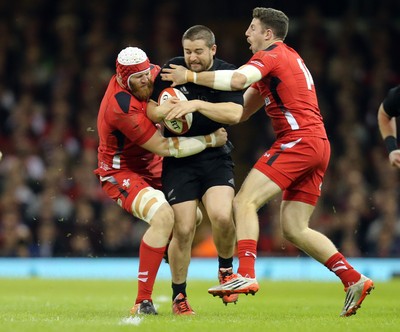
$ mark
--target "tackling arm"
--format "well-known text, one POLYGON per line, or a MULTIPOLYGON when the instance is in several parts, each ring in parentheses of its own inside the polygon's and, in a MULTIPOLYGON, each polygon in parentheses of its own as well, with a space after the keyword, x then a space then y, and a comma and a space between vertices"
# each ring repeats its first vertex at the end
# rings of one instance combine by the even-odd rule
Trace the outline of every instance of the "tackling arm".
POLYGON ((161 156, 170 156, 178 158, 184 157, 196 154, 210 147, 218 147, 224 145, 227 140, 227 131, 223 128, 221 128, 216 131, 208 135, 189 137, 171 137, 167 138, 163 137, 159 131, 156 131, 150 139, 145 143, 140 146, 145 149, 161 156))
POLYGON ((163 68, 161 75, 162 80, 167 81, 172 81, 171 87, 172 86, 180 85, 189 82, 213 88, 217 90, 232 91, 243 90, 253 83, 258 81, 262 78, 262 74, 256 67, 249 65, 244 65, 235 70, 218 70, 213 72, 205 71, 199 73, 193 72, 181 66, 170 64, 170 68, 163 68))

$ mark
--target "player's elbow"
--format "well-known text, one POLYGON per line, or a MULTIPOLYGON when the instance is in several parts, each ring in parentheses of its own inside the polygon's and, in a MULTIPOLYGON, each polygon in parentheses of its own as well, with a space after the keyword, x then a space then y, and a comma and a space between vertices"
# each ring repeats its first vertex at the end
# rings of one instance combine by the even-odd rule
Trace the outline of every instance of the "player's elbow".
POLYGON ((237 104, 233 104, 232 108, 235 108, 235 110, 232 114, 229 120, 230 120, 229 123, 231 125, 238 124, 241 120, 243 113, 243 108, 242 106, 237 104))
POLYGON ((389 122, 390 121, 392 117, 386 113, 385 108, 384 110, 383 104, 381 104, 378 110, 378 114, 377 115, 378 121, 385 121, 389 122))
POLYGON ((170 150, 169 147, 169 143, 168 138, 165 138, 163 137, 162 141, 151 149, 149 150, 152 152, 162 157, 167 157, 171 156, 170 150))
POLYGON ((247 121, 250 117, 251 116, 246 115, 243 113, 239 122, 243 122, 247 121))
POLYGON ((244 108, 240 118, 239 122, 244 122, 248 120, 251 116, 252 113, 247 110, 249 109, 244 108))
POLYGON ((247 80, 246 76, 240 73, 234 72, 231 79, 231 89, 234 91, 238 91, 242 90, 246 88, 246 84, 247 80))

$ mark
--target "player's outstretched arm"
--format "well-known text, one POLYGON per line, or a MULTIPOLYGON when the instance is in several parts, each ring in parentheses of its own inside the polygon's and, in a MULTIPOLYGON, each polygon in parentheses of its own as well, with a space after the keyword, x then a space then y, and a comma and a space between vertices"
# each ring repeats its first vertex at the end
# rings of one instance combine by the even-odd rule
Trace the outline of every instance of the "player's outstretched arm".
POLYGON ((196 154, 207 148, 223 146, 227 140, 227 132, 223 127, 210 134, 202 136, 184 137, 171 137, 167 138, 163 137, 159 131, 156 131, 152 137, 145 143, 141 145, 141 147, 161 156, 170 156, 178 158, 185 157, 196 154))
POLYGON ((205 71, 198 73, 189 70, 182 66, 170 64, 170 68, 165 67, 160 74, 163 81, 172 81, 171 87, 178 85, 185 84, 187 82, 205 86, 218 90, 229 91, 236 91, 245 89, 253 83, 258 81, 262 78, 262 74, 256 67, 249 65, 244 65, 235 70, 218 70, 213 72, 205 71))

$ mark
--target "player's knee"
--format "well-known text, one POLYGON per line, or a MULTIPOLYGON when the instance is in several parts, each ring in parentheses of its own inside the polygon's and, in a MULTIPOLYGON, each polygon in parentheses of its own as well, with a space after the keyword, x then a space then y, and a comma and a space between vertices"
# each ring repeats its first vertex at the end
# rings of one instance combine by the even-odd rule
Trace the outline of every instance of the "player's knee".
POLYGON ((246 195, 244 195, 239 192, 234 198, 232 203, 234 211, 246 209, 253 209, 257 210, 257 206, 253 203, 255 202, 251 202, 246 195))
POLYGON ((285 223, 282 227, 282 233, 284 238, 289 241, 295 244, 299 242, 305 234, 304 230, 300 228, 286 225, 285 223))
POLYGON ((192 239, 196 230, 196 224, 192 222, 176 222, 174 226, 174 237, 180 242, 184 242, 188 241, 192 239))
POLYGON ((282 234, 285 239, 293 243, 294 242, 296 241, 296 236, 292 230, 287 228, 284 228, 283 226, 282 230, 282 234))
POLYGON ((166 202, 160 206, 155 213, 150 221, 151 226, 155 227, 159 229, 164 229, 168 232, 171 232, 174 226, 174 214, 173 210, 170 205, 166 202))
POLYGON ((231 211, 227 212, 221 211, 219 212, 214 214, 210 216, 210 220, 213 226, 213 229, 217 229, 221 231, 221 232, 228 233, 234 230, 234 224, 232 216, 231 211))
POLYGON ((143 220, 152 225, 159 222, 161 223, 164 222, 166 227, 173 226, 174 215, 172 209, 166 200, 164 194, 159 190, 157 190, 151 187, 146 187, 141 190, 137 195, 133 201, 131 206, 132 214, 137 217, 143 220))

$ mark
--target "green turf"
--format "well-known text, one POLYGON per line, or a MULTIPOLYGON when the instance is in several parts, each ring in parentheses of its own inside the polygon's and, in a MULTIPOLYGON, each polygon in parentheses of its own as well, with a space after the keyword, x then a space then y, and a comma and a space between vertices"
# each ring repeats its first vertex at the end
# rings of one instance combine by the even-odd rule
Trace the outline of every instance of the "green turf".
POLYGON ((127 322, 128 312, 134 300, 136 292, 136 285, 135 281, 72 280, 22 279, 18 280, 0 279, 0 331, 25 332, 64 331, 95 332, 126 331, 188 331, 193 332, 202 331, 244 331, 248 332, 259 331, 316 331, 320 332, 389 331, 398 331, 400 324, 400 280, 376 283, 376 289, 366 299, 356 316, 345 318, 338 317, 344 300, 344 293, 340 283, 317 282, 283 282, 261 281, 260 290, 255 296, 240 296, 237 305, 224 306, 219 298, 214 298, 207 293, 207 288, 215 284, 211 281, 189 281, 188 290, 190 303, 196 312, 195 317, 176 317, 171 314, 171 292, 170 283, 166 281, 157 281, 153 298, 159 312, 159 316, 153 316, 127 322))

